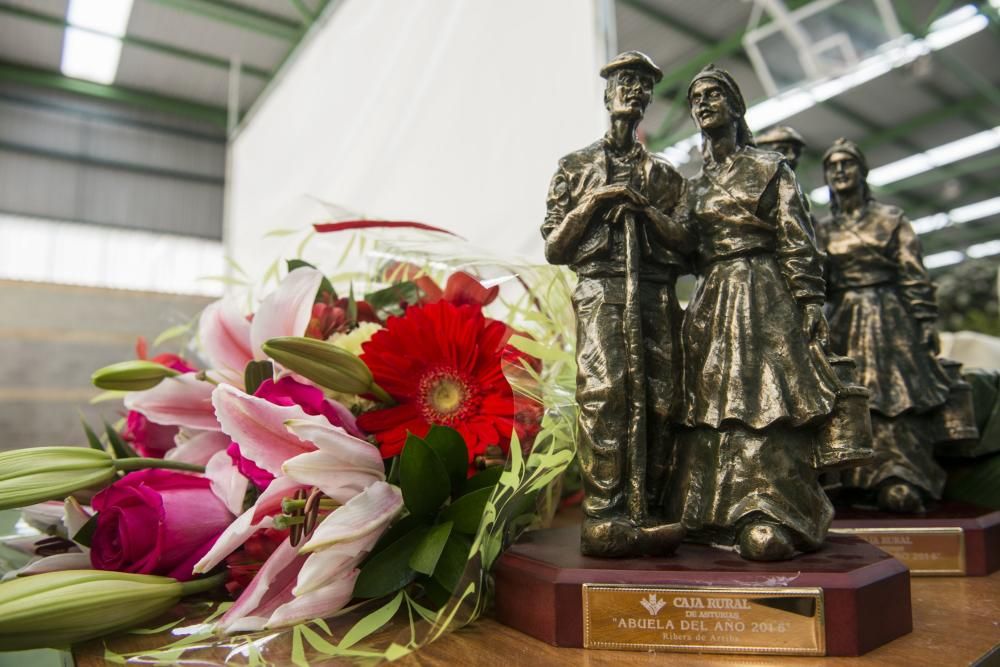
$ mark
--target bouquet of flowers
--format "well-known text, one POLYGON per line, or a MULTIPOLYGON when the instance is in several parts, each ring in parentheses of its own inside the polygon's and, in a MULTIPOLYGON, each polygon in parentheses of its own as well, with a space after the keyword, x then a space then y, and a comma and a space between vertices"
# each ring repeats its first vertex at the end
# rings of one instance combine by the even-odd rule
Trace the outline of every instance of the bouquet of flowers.
POLYGON ((298 244, 294 259, 274 263, 263 278, 264 298, 236 292, 206 307, 194 323, 167 331, 153 345, 181 341, 179 352, 149 356, 144 340, 137 345, 137 358, 100 369, 92 376, 104 399, 122 399, 125 413, 120 423, 84 430, 89 446, 33 448, 0 453, 0 509, 19 508, 38 534, 7 542, 27 556, 0 584, 0 650, 69 645, 166 618, 177 640, 133 655, 108 654, 108 658, 172 661, 221 655, 228 660, 310 663, 333 657, 396 657, 478 617, 487 602, 490 566, 522 528, 549 520, 558 499, 558 478, 574 456, 572 325, 567 274, 553 267, 516 266, 473 253, 457 238, 415 223, 357 221, 319 225, 298 244), (332 274, 319 269, 333 244, 351 235, 332 274), (183 625, 180 616, 200 616, 196 625, 183 625))

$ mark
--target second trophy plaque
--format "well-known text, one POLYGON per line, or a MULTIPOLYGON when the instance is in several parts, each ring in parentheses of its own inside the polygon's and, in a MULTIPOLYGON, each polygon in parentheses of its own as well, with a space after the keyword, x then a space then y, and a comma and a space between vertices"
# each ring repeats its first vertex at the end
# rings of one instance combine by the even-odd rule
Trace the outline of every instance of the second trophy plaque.
POLYGON ((732 552, 689 543, 680 546, 674 556, 613 559, 586 557, 579 552, 579 528, 569 527, 532 532, 502 555, 496 568, 496 616, 499 621, 543 641, 557 646, 628 650, 847 656, 861 655, 912 630, 908 568, 888 554, 857 538, 831 535, 820 550, 787 561, 749 563, 732 552))

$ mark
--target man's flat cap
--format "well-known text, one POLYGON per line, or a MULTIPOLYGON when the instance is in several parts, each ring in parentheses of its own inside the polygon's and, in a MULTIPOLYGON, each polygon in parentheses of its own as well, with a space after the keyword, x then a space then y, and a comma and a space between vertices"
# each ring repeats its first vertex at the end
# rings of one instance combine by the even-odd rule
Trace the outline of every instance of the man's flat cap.
POLYGON ((758 145, 763 144, 782 143, 780 142, 794 143, 803 146, 807 145, 804 139, 796 130, 788 126, 782 126, 774 126, 760 133, 755 133, 755 141, 758 145))
POLYGON ((600 75, 605 79, 609 78, 610 74, 616 71, 624 69, 631 69, 644 71, 652 75, 655 82, 659 82, 663 77, 663 73, 648 56, 638 51, 628 51, 618 55, 603 67, 600 71, 600 75))

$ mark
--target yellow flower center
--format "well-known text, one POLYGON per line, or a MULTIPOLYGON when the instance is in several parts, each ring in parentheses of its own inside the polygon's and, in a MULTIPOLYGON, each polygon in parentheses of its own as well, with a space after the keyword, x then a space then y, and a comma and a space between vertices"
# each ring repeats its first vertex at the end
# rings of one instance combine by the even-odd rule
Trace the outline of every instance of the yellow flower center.
POLYGON ((460 373, 451 368, 437 368, 424 375, 419 382, 419 401, 422 414, 427 423, 435 424, 455 425, 477 413, 481 398, 475 385, 460 373))
POLYGON ((464 386, 452 378, 442 378, 429 390, 429 398, 435 409, 440 412, 446 414, 451 414, 458 410, 461 406, 465 393, 464 386))

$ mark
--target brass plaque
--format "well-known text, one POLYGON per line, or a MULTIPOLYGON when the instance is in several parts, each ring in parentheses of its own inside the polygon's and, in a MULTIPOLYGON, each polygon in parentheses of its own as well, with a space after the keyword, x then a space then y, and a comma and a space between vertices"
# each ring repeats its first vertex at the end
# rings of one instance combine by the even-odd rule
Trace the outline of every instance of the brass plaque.
POLYGON ((582 584, 584 648, 699 652, 825 655, 825 642, 823 593, 820 588, 744 588, 633 586, 610 584, 582 584))
POLYGON ((854 535, 889 553, 908 567, 912 575, 928 576, 933 575, 962 575, 966 574, 964 533, 960 527, 913 527, 909 528, 835 528, 829 532, 839 534, 854 535))

